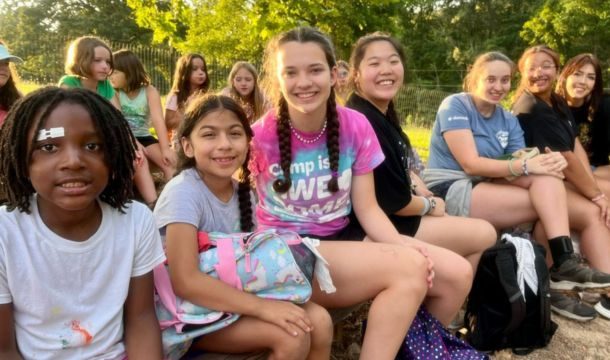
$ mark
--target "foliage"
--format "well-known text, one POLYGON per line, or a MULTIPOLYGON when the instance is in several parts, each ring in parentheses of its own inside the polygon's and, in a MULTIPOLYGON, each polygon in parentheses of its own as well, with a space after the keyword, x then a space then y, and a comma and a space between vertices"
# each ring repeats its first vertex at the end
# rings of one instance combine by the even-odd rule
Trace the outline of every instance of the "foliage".
POLYGON ((222 65, 230 65, 234 61, 240 59, 260 63, 264 46, 272 36, 282 31, 301 25, 307 25, 317 27, 331 35, 338 50, 339 57, 346 58, 349 54, 353 41, 363 34, 376 30, 395 32, 399 21, 397 15, 402 2, 398 0, 357 0, 353 1, 333 0, 184 0, 159 1, 149 0, 128 0, 128 5, 134 10, 138 24, 153 30, 155 41, 168 41, 182 51, 196 51, 212 54, 222 65), (183 24, 182 28, 177 27, 176 23, 183 24))
POLYGON ((452 84, 446 91, 458 91, 468 66, 478 54, 488 51, 500 51, 512 58, 517 58, 526 45, 517 35, 523 24, 537 8, 543 0, 517 0, 513 1, 497 0, 474 0, 466 1, 444 0, 420 0, 407 3, 403 8, 401 30, 401 38, 407 49, 409 69, 426 69, 426 71, 411 72, 412 81, 437 85, 452 84))
POLYGON ((564 61, 580 53, 589 52, 596 54, 601 61, 605 62, 607 67, 610 54, 610 48, 608 40, 610 39, 610 2, 606 0, 547 0, 537 13, 533 14, 530 20, 525 23, 520 35, 531 45, 542 43, 549 45, 560 53, 564 61))

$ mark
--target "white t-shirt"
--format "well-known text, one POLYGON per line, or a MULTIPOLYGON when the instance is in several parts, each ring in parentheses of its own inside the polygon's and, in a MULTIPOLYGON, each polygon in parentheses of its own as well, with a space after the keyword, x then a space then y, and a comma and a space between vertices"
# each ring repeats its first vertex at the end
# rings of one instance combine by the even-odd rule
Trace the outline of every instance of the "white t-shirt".
POLYGON ((159 235, 149 209, 137 202, 130 203, 124 215, 104 202, 100 202, 103 216, 99 229, 87 240, 82 242, 70 241, 55 234, 43 222, 38 212, 36 198, 31 197, 31 215, 16 210, 7 213, 6 207, 0 207, 0 304, 13 303, 16 336, 19 350, 25 359, 116 359, 123 358, 125 354, 123 318, 123 307, 126 299, 131 278, 146 274, 165 259, 159 235))

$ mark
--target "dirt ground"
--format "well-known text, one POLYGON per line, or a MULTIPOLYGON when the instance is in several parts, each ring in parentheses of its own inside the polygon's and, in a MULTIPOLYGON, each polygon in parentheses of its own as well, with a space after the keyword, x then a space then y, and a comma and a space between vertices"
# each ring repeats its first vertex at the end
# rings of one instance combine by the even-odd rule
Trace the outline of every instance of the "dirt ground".
MULTIPOLYGON (((554 360, 593 359, 606 360, 610 359, 610 321, 598 316, 595 320, 583 323, 573 321, 553 314, 553 320, 558 323, 559 327, 551 342, 546 348, 537 350, 526 356, 517 356, 506 350, 491 355, 491 360, 507 360, 511 359, 528 360, 554 360)), ((351 360, 358 359, 362 319, 366 318, 367 307, 363 307, 351 315, 336 327, 336 333, 331 360, 351 360)))

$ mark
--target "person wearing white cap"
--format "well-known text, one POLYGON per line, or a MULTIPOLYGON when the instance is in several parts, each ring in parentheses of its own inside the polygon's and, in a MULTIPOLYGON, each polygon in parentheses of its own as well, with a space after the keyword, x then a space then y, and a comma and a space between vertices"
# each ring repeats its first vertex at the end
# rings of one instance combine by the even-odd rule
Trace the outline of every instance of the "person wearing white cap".
POLYGON ((17 78, 15 69, 9 67, 9 62, 18 63, 23 63, 22 59, 11 54, 3 41, 0 40, 0 125, 2 125, 6 117, 11 106, 22 96, 16 86, 16 78, 17 78))

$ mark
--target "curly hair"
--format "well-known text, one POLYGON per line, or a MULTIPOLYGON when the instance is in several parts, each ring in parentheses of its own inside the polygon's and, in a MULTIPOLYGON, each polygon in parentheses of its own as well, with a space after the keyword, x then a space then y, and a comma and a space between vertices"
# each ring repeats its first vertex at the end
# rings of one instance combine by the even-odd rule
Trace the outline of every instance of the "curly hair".
POLYGON ((36 135, 52 112, 61 104, 77 104, 87 110, 103 143, 104 159, 109 171, 108 183, 99 198, 121 212, 133 196, 132 191, 136 142, 124 117, 111 103, 96 93, 85 89, 66 89, 50 86, 34 91, 18 101, 9 112, 6 120, 0 131, 0 191, 6 198, 2 200, 10 212, 16 208, 23 212, 30 213, 30 197, 36 192, 29 179, 29 166, 32 150, 30 144, 34 143, 36 135))
MULTIPOLYGON (((308 43, 313 43, 319 46, 324 52, 327 64, 331 70, 336 66, 335 54, 333 44, 327 36, 318 30, 310 27, 299 27, 281 34, 269 43, 266 49, 264 59, 264 77, 263 82, 266 93, 270 95, 276 105, 278 146, 280 151, 280 165, 283 175, 274 181, 273 188, 277 193, 286 193, 292 185, 290 170, 292 162, 292 156, 290 126, 290 120, 288 112, 288 104, 279 89, 278 79, 276 73, 277 67, 276 56, 282 45, 289 42, 308 43)), ((326 141, 331 173, 331 178, 328 183, 328 190, 333 193, 337 192, 339 188, 338 183, 339 156, 340 152, 339 139, 339 121, 336 109, 335 93, 331 86, 327 107, 326 116, 327 126, 326 141)))
MULTIPOLYGON (((216 111, 224 109, 233 113, 239 120, 245 131, 248 144, 254 135, 249 122, 245 113, 241 107, 235 100, 228 96, 211 94, 202 94, 190 101, 185 113, 184 119, 177 133, 179 138, 189 138, 196 125, 205 117, 216 111)), ((241 230, 245 232, 251 231, 254 227, 251 196, 251 181, 250 172, 248 168, 249 156, 249 150, 241 167, 238 182, 238 196, 240 215, 240 222, 241 230)), ((197 167, 195 158, 187 157, 181 145, 178 150, 178 173, 186 169, 197 167)))

